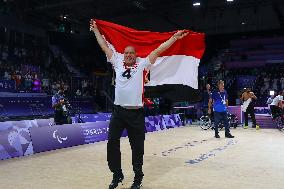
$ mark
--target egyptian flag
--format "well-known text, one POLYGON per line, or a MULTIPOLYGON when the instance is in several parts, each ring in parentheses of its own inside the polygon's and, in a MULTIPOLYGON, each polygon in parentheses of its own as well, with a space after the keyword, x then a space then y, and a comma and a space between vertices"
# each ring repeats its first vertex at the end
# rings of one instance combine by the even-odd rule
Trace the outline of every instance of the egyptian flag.
MULTIPOLYGON (((162 97, 174 101, 189 101, 191 102, 200 100, 200 96, 198 90, 198 68, 200 60, 205 50, 205 35, 202 33, 198 33, 188 30, 189 34, 182 39, 177 41, 158 58, 154 64, 150 66, 150 81, 145 86, 145 97, 162 97)), ((96 23, 98 28, 112 50, 117 52, 123 54, 125 47, 130 45, 135 47, 136 51, 138 57, 145 58, 160 45, 174 35, 177 31, 169 32, 160 32, 140 31, 116 24, 96 19, 96 23)))

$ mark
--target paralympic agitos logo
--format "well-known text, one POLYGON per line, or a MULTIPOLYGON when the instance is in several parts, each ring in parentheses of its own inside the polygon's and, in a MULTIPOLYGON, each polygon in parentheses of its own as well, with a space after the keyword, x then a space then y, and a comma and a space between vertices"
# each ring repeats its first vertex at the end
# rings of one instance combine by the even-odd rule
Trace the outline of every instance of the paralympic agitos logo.
POLYGON ((55 140, 56 138, 59 143, 63 143, 64 140, 65 142, 68 138, 67 137, 63 137, 59 136, 58 131, 59 130, 55 130, 53 133, 53 137, 55 140))

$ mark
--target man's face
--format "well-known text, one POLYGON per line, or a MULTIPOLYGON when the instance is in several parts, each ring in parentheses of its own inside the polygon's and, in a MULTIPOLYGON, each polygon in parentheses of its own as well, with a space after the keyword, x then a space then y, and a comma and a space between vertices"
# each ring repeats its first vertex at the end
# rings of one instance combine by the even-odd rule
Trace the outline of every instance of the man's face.
POLYGON ((125 48, 124 53, 124 61, 126 65, 130 66, 136 63, 136 52, 134 47, 130 46, 129 46, 125 48))
POLYGON ((224 83, 220 83, 218 86, 219 90, 222 91, 224 90, 224 83))
POLYGON ((208 83, 206 86, 207 91, 208 90, 210 90, 210 85, 208 83))

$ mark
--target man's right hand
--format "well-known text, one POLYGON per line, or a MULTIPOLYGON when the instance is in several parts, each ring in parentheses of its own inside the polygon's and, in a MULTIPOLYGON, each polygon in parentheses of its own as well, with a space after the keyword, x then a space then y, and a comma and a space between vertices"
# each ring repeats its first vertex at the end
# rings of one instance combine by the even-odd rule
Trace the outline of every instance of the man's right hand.
POLYGON ((96 21, 92 19, 90 21, 90 31, 96 32, 97 30, 98 32, 97 24, 96 26, 96 21))
POLYGON ((90 22, 90 31, 94 32, 95 35, 98 43, 103 51, 104 51, 108 58, 109 59, 111 59, 113 54, 113 52, 108 46, 105 40, 100 33, 99 29, 98 28, 95 20, 93 19, 91 19, 90 22))

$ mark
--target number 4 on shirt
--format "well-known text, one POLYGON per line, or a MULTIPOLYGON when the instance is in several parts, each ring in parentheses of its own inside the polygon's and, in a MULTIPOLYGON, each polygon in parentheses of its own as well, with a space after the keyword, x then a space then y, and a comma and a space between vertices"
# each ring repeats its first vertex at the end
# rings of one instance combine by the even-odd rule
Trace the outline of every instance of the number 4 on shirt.
POLYGON ((131 77, 130 73, 130 69, 127 69, 122 75, 122 76, 127 78, 128 79, 131 77))

